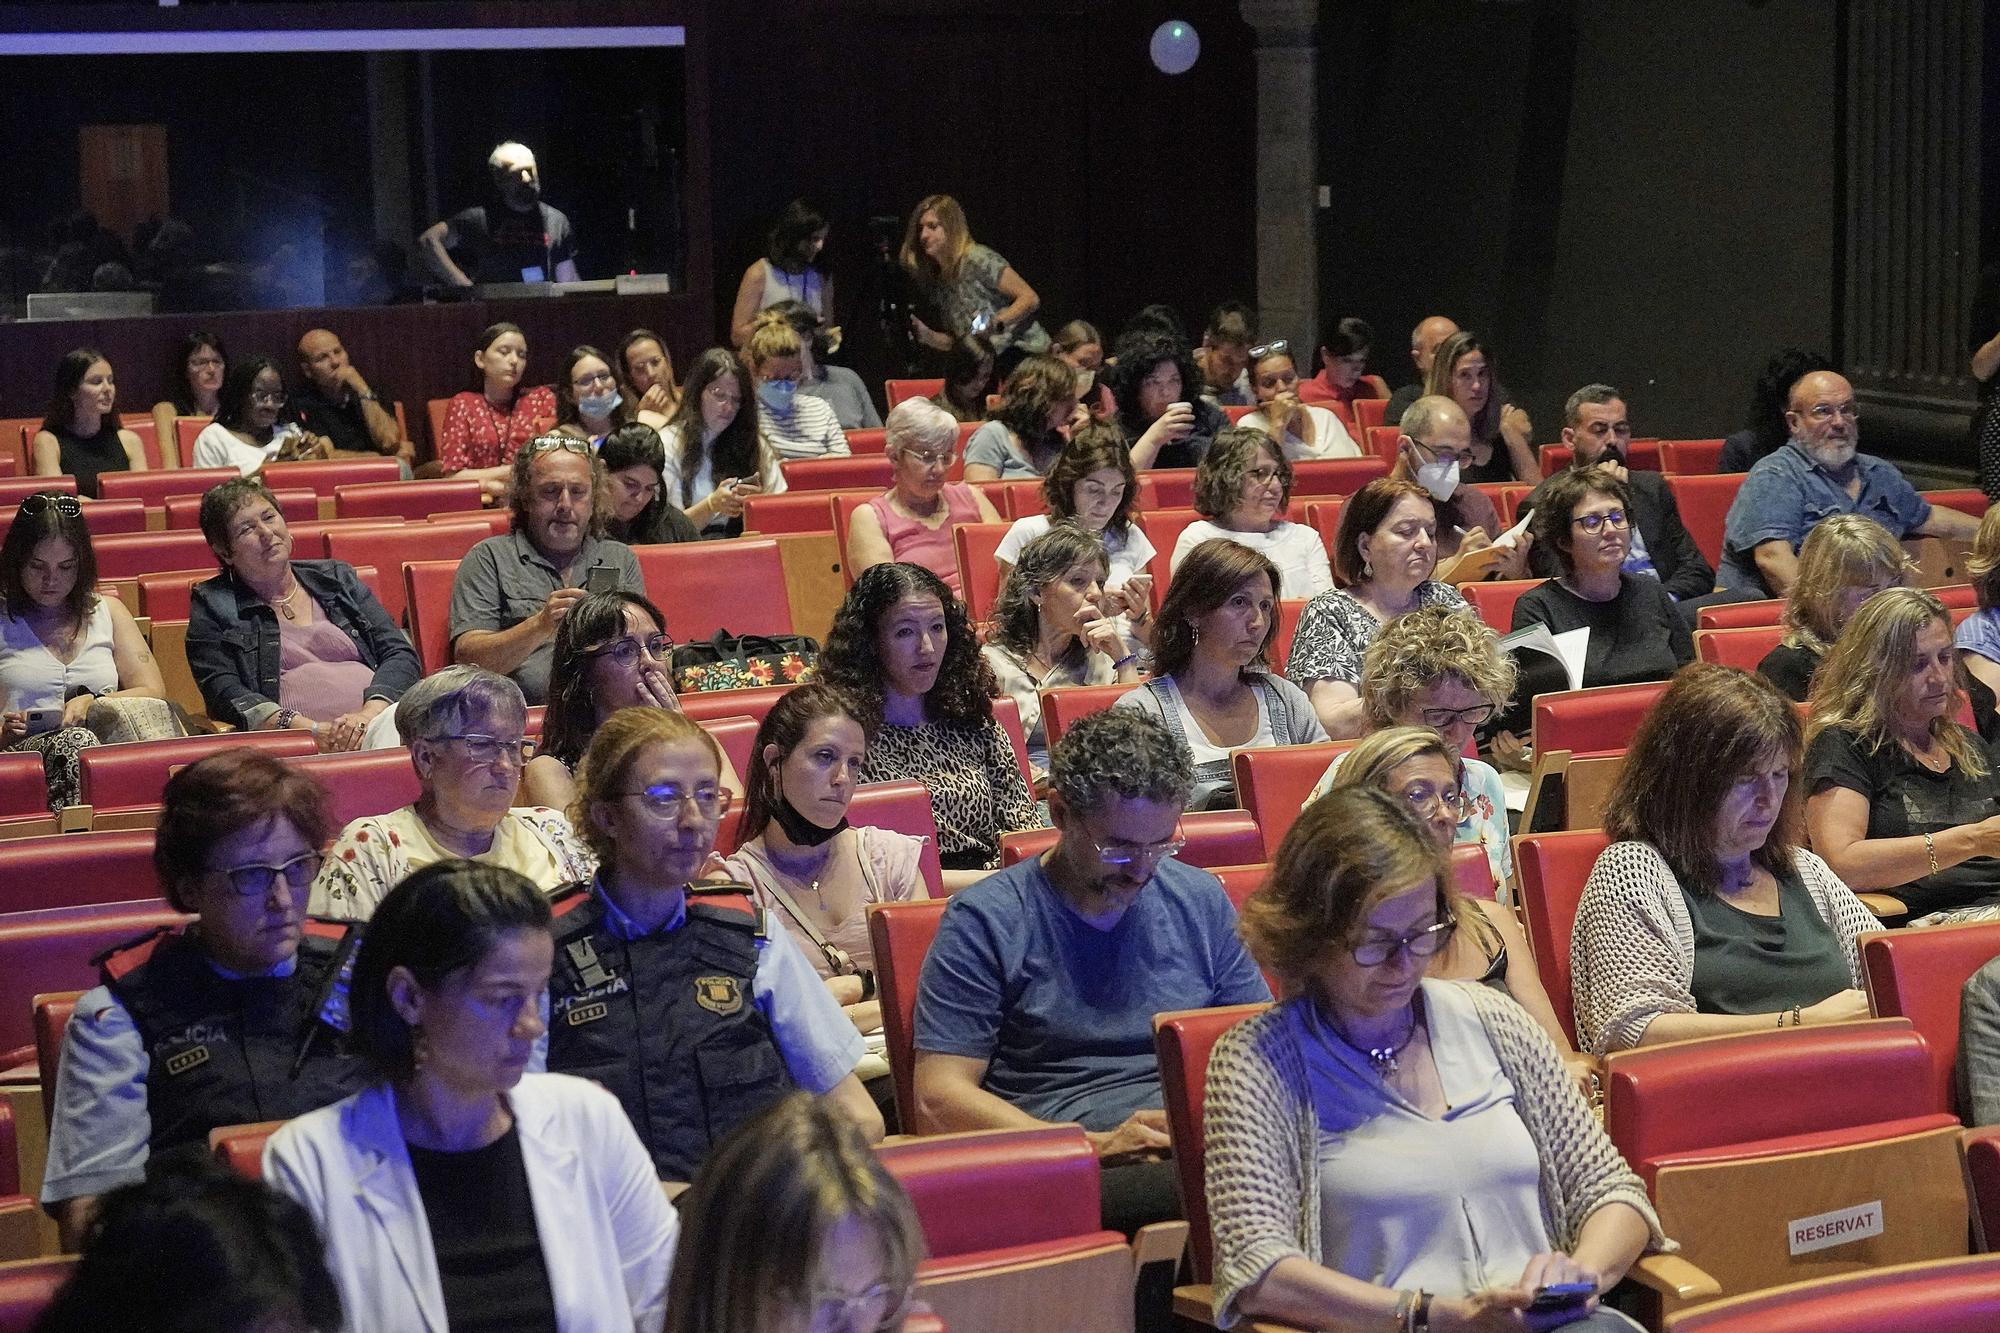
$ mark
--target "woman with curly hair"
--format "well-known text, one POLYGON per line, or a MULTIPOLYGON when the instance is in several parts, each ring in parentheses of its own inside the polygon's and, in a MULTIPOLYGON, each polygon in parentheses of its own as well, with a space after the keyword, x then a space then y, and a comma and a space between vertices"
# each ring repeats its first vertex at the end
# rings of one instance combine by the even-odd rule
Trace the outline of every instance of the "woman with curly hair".
POLYGON ((1026 735, 1031 768, 1039 775, 1047 771, 1049 746, 1042 723, 1039 690, 1061 685, 1137 684, 1137 651, 1128 651, 1118 625, 1114 602, 1103 591, 1108 568, 1102 539, 1077 523, 1062 521, 1027 545, 1002 586, 995 606, 995 625, 982 654, 997 679, 998 691, 1016 700, 1026 735))
POLYGON ((1758 665, 1758 673, 1769 679, 1793 701, 1803 703, 1809 696, 1814 675, 1854 611, 1878 592, 1905 584, 1909 558, 1898 540, 1877 522, 1861 514, 1833 515, 1814 526, 1799 550, 1798 576, 1788 594, 1782 620, 1784 633, 1780 643, 1758 665))
POLYGON ((1281 598, 1306 598, 1334 590, 1334 581, 1324 541, 1313 527, 1283 518, 1291 491, 1294 470, 1282 449, 1261 431, 1237 426, 1222 432, 1202 461, 1195 480, 1194 507, 1205 518, 1187 526, 1180 535, 1169 567, 1176 572, 1189 551, 1212 539, 1224 538, 1262 553, 1279 569, 1281 598))
POLYGON ((1148 327, 1125 333, 1116 344, 1114 394, 1117 407, 1116 421, 1125 433, 1134 469, 1196 467, 1228 422, 1222 410, 1199 396, 1197 376, 1185 342, 1166 332, 1148 327))
POLYGON ((895 562, 864 570, 840 607, 818 664, 822 679, 850 695, 863 726, 876 732, 862 777, 867 782, 918 780, 930 791, 947 890, 962 888, 998 868, 1000 835, 1043 825, 1011 745, 991 710, 992 674, 982 664, 977 639, 963 608, 940 578, 920 566, 895 562))
POLYGON ((991 418, 974 431, 966 446, 965 477, 966 482, 1027 479, 1045 475, 1059 456, 1078 402, 1077 373, 1067 363, 1052 355, 1026 358, 1006 379, 998 405, 992 409, 991 418))

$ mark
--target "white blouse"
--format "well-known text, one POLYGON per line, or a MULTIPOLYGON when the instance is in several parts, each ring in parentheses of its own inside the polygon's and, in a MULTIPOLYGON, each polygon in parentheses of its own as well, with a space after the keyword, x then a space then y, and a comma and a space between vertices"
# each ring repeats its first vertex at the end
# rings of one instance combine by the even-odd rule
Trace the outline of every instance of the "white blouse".
MULTIPOLYGON (((1314 442, 1309 445, 1288 429, 1281 442, 1286 460, 1293 461, 1363 457, 1363 452, 1338 417, 1329 409, 1312 404, 1301 404, 1313 424, 1314 442)), ((1268 434, 1269 420, 1262 408, 1247 415, 1236 425, 1268 434)))
POLYGON ((1280 572, 1280 598, 1285 599, 1306 599, 1335 587, 1325 544, 1314 527, 1280 520, 1268 533, 1232 531, 1205 519, 1191 524, 1179 536, 1170 563, 1170 571, 1177 570, 1188 553, 1203 542, 1221 537, 1263 553, 1280 572))
POLYGON ((72 661, 65 665, 41 642, 28 622, 0 611, 0 707, 7 711, 60 707, 71 694, 82 689, 99 698, 120 688, 113 644, 113 622, 108 598, 99 596, 84 625, 80 646, 72 661))
POLYGON ((218 422, 210 422, 196 437, 190 466, 197 468, 235 467, 241 475, 249 476, 277 455, 277 443, 262 447, 246 444, 232 431, 218 422))

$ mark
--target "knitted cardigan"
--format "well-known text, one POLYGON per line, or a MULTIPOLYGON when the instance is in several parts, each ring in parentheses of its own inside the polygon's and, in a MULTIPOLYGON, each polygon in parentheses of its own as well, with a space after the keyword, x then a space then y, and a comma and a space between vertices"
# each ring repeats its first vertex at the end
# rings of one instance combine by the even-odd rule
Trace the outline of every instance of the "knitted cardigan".
MULTIPOLYGON (((1230 1328, 1241 1315, 1234 1307, 1241 1294, 1284 1258, 1296 1256, 1321 1264, 1318 1125, 1299 1042, 1301 997, 1242 1022, 1220 1037, 1209 1063, 1205 1104, 1206 1191, 1215 1246, 1214 1311, 1217 1327, 1230 1328)), ((1547 1234, 1565 1251, 1574 1247, 1587 1217, 1609 1203, 1626 1203, 1642 1215, 1650 1232, 1649 1250, 1670 1251, 1678 1247, 1665 1236, 1642 1183, 1619 1156, 1563 1066, 1559 1054, 1532 1018, 1512 1000, 1478 984, 1428 980, 1423 987, 1452 987, 1472 1005, 1505 1075, 1515 1088, 1515 1107, 1541 1159, 1540 1197, 1547 1234)))
MULTIPOLYGON (((1597 859, 1579 901, 1571 947, 1572 997, 1580 1049, 1599 1055, 1638 1045, 1649 1023, 1661 1013, 1694 1013, 1698 1009, 1691 990, 1694 962, 1694 935, 1682 888, 1658 850, 1648 842, 1626 841, 1611 844, 1597 859)), ((1820 857, 1802 849, 1795 852, 1795 868, 1816 909, 1840 939, 1854 987, 1863 984, 1856 934, 1881 928, 1878 921, 1820 857)))

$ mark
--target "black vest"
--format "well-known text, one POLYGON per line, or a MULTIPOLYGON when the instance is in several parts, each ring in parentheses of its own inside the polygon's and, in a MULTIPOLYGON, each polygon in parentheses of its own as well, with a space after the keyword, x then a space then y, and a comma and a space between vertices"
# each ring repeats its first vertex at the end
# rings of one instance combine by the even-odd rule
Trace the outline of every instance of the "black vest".
POLYGON ((358 932, 346 924, 307 919, 291 976, 233 979, 218 975, 197 943, 181 930, 162 929, 100 955, 101 979, 132 1018, 148 1055, 147 1098, 153 1155, 183 1146, 204 1149, 211 1128, 290 1118, 332 1103, 366 1086, 370 1073, 347 1049, 346 987, 358 932))
POLYGON ((739 885, 691 892, 681 927, 628 943, 604 927, 602 905, 586 886, 577 885, 554 901, 556 956, 550 991, 549 1070, 594 1079, 619 1097, 663 1180, 688 1181, 716 1143, 729 1131, 795 1087, 767 1021, 752 999, 752 981, 765 928, 762 914, 739 885))

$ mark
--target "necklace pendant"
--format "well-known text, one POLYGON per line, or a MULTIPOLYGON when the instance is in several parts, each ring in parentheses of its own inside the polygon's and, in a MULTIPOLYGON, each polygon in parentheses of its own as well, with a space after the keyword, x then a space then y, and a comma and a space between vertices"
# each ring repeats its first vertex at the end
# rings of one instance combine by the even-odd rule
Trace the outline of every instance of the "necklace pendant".
POLYGON ((1372 1047, 1367 1050, 1367 1056, 1375 1072, 1380 1076, 1385 1078, 1399 1069, 1400 1046, 1372 1047))

